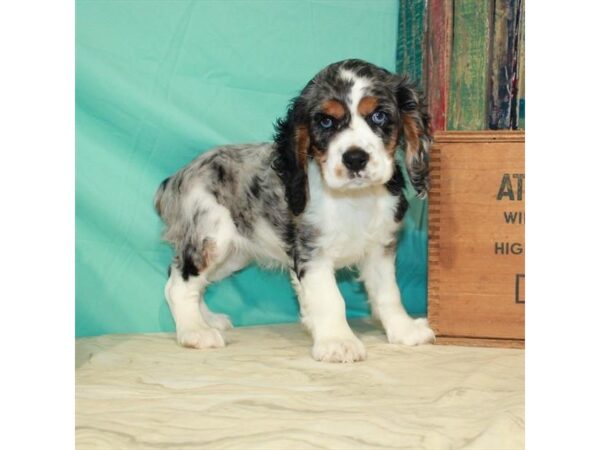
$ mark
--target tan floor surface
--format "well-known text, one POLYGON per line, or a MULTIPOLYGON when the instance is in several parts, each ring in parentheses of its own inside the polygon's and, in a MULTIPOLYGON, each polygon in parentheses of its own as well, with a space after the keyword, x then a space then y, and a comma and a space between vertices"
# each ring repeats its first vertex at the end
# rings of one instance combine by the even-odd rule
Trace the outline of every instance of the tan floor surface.
POLYGON ((78 339, 76 346, 76 449, 310 449, 314 448, 337 449, 370 448, 515 450, 524 448, 524 350, 429 345, 413 348, 388 345, 381 329, 366 322, 356 322, 351 325, 367 346, 368 361, 352 364, 317 363, 309 357, 310 338, 298 324, 239 328, 226 332, 228 346, 223 349, 202 351, 180 348, 171 334, 117 335, 78 339))

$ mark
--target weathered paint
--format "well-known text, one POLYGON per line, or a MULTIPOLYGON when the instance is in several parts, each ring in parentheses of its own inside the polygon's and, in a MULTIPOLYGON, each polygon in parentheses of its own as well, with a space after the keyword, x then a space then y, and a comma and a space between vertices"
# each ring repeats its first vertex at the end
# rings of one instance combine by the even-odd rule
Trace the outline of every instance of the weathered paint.
POLYGON ((451 71, 450 96, 448 111, 448 129, 455 130, 478 130, 487 128, 487 120, 486 107, 488 94, 490 35, 492 0, 454 0, 452 64, 451 71))
POLYGON ((521 14, 519 23, 518 58, 518 87, 517 91, 518 111, 517 125, 519 129, 525 129, 525 0, 521 0, 521 14))
POLYGON ((426 4, 426 0, 400 0, 399 5, 397 52, 396 67, 397 73, 409 75, 412 81, 416 82, 421 88, 424 88, 423 71, 426 4))
POLYGON ((463 130, 525 128, 525 77, 524 0, 400 0, 399 12, 397 56, 397 72, 407 74, 425 88, 434 130, 459 129, 463 130))
POLYGON ((427 99, 432 120, 431 121, 434 131, 446 130, 448 103, 448 94, 450 79, 450 62, 452 46, 452 14, 453 4, 452 0, 429 0, 428 4, 427 41, 426 51, 427 99))
POLYGON ((496 0, 494 13, 493 42, 490 77, 490 90, 488 110, 489 129, 516 129, 517 121, 518 45, 519 33, 519 22, 520 16, 519 7, 522 0, 496 0))

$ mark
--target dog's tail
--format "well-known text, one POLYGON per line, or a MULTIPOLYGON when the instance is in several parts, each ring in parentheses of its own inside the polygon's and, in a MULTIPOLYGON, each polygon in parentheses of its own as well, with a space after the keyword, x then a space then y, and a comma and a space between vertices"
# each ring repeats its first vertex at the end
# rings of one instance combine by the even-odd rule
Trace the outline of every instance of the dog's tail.
POLYGON ((164 218, 163 211, 164 213, 164 204, 163 199, 167 186, 171 179, 170 177, 163 180, 160 184, 155 194, 154 199, 154 206, 155 210, 160 217, 164 218))

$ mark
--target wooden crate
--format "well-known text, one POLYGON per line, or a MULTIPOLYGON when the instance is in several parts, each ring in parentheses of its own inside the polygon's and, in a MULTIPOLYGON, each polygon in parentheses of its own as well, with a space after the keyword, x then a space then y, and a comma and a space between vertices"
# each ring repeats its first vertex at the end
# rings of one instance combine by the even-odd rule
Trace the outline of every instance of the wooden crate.
POLYGON ((524 306, 525 300, 524 243, 525 204, 524 133, 515 131, 456 132, 438 132, 431 150, 431 187, 429 205, 429 255, 428 312, 431 324, 436 333, 438 343, 514 347, 524 347, 524 306))

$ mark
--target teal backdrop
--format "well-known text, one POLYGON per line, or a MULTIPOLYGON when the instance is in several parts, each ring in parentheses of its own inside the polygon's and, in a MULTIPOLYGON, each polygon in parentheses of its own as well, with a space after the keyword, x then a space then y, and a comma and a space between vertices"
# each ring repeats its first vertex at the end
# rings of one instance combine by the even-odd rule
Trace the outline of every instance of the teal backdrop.
MULTIPOLYGON (((257 142, 271 139, 273 121, 284 113, 287 104, 316 72, 330 63, 347 58, 362 58, 391 70, 396 68, 397 0, 364 1, 78 1, 76 5, 76 336, 116 333, 171 331, 175 328, 162 293, 172 250, 160 240, 161 224, 152 207, 152 198, 160 181, 212 146, 230 143, 257 142)), ((299 311, 287 275, 251 267, 209 288, 205 298, 211 309, 231 315, 235 326, 297 321, 299 311)), ((426 204, 414 198, 414 192, 409 190, 410 208, 399 240, 397 275, 406 307, 413 315, 426 313, 426 204)), ((368 314, 364 290, 356 280, 356 273, 345 271, 338 275, 350 318, 368 314)))

